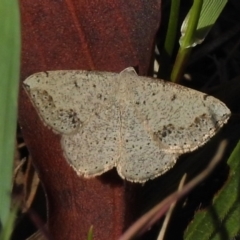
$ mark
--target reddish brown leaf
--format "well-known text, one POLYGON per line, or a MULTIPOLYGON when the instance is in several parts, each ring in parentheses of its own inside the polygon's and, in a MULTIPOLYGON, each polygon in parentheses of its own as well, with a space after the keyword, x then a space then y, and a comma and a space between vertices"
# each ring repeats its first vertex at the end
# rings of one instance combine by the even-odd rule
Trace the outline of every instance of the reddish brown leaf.
MULTIPOLYGON (((90 1, 78 0, 55 1, 37 0, 26 0, 20 1, 22 24, 22 80, 34 72, 49 70, 68 69, 102 70, 119 72, 130 65, 136 67, 140 75, 146 75, 151 62, 154 45, 154 38, 159 25, 160 17, 160 1, 149 0, 151 1, 136 0, 128 1, 118 0, 100 1, 94 0, 90 1)), ((48 203, 48 227, 52 239, 69 239, 73 240, 86 239, 89 228, 93 224, 94 239, 102 240, 109 239, 117 239, 134 218, 136 185, 127 183, 120 179, 115 170, 109 172, 100 177, 88 180, 78 177, 65 160, 60 145, 60 136, 55 134, 49 129, 43 125, 31 103, 21 87, 20 96, 19 119, 26 143, 32 155, 34 163, 46 192, 48 203)))

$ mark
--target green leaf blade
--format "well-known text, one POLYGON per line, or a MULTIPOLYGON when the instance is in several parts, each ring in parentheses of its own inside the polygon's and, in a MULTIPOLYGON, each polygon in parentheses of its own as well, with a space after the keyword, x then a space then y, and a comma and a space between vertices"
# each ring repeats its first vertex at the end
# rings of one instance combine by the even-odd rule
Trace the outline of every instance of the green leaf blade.
POLYGON ((240 233, 240 201, 239 190, 240 174, 239 176, 240 168, 240 141, 234 150, 228 160, 228 164, 230 168, 228 179, 223 187, 214 198, 211 206, 205 210, 200 211, 196 213, 194 219, 190 224, 184 235, 184 239, 187 240, 199 239, 204 240, 210 239, 212 240, 231 239, 240 233))
POLYGON ((10 213, 12 181, 13 163, 15 144, 17 113, 19 81, 20 61, 20 21, 18 1, 14 0, 2 0, 0 3, 0 60, 0 74, 1 78, 0 83, 0 171, 0 222, 4 228, 10 213))

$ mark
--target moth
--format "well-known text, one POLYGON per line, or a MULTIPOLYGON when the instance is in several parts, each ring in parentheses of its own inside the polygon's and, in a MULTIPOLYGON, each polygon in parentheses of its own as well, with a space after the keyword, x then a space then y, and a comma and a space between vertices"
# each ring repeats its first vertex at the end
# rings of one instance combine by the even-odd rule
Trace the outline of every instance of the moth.
POLYGON ((78 174, 87 178, 97 176, 115 167, 122 178, 134 182, 143 182, 161 175, 173 166, 181 154, 193 151, 207 142, 228 120, 231 114, 229 109, 220 100, 208 95, 173 83, 151 78, 138 76, 133 68, 129 67, 118 73, 75 70, 66 70, 42 72, 31 75, 24 82, 24 87, 37 112, 43 123, 56 133, 61 135, 61 146, 66 160, 78 174))

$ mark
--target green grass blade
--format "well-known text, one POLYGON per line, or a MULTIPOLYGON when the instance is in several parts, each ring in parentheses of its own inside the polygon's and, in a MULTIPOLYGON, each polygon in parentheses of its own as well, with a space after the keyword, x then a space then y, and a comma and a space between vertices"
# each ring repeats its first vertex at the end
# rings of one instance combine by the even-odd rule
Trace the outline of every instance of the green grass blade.
MULTIPOLYGON (((197 24, 196 30, 194 34, 190 40, 192 41, 187 44, 194 46, 198 44, 202 43, 214 24, 221 13, 227 2, 227 0, 214 0, 208 1, 210 0, 204 0, 203 3, 198 23, 197 24)), ((189 18, 189 13, 184 21, 182 28, 182 32, 184 32, 188 24, 189 18)), ((180 44, 181 46, 181 42, 184 46, 184 43, 182 37, 180 40, 180 44)))
POLYGON ((211 206, 205 210, 197 212, 193 220, 189 226, 185 233, 184 239, 187 240, 209 240, 234 239, 235 236, 240 233, 240 197, 240 174, 239 176, 240 168, 240 141, 232 153, 228 160, 228 164, 230 169, 228 179, 224 186, 218 193, 214 198, 211 206))
POLYGON ((172 0, 171 3, 171 7, 169 20, 167 32, 165 41, 164 45, 164 49, 166 53, 169 57, 169 59, 172 55, 173 50, 176 38, 177 28, 179 11, 180 3, 180 1, 172 0))
POLYGON ((0 233, 0 240, 9 240, 11 236, 13 229, 14 223, 16 216, 17 209, 15 206, 15 209, 11 211, 9 215, 8 214, 8 218, 4 227, 0 233))
POLYGON ((176 40, 177 29, 179 12, 180 2, 179 0, 172 0, 171 3, 171 7, 168 25, 168 27, 164 44, 164 48, 161 52, 160 57, 160 66, 158 76, 159 78, 168 79, 171 72, 171 67, 170 63, 174 47, 176 40))
POLYGON ((186 64, 191 53, 192 48, 203 41, 213 25, 219 16, 227 2, 227 0, 194 0, 194 3, 182 25, 182 36, 179 41, 180 47, 176 59, 171 76, 171 81, 175 82, 179 82, 183 74, 186 64))
POLYGON ((88 240, 93 240, 93 226, 91 226, 88 232, 87 239, 88 240))
POLYGON ((187 20, 186 27, 181 39, 180 40, 180 46, 183 48, 188 48, 193 45, 198 24, 203 5, 204 0, 195 0, 193 5, 188 14, 186 18, 187 20))
POLYGON ((186 31, 180 42, 180 46, 171 75, 171 81, 175 82, 179 82, 179 81, 182 76, 185 67, 185 63, 186 63, 191 52, 191 47, 190 47, 193 43, 193 41, 195 33, 199 19, 203 3, 203 0, 194 0, 193 6, 190 10, 189 15, 189 19, 187 22, 187 26, 186 31))
POLYGON ((9 217, 10 212, 11 198, 13 163, 15 143, 17 112, 19 81, 20 57, 20 22, 18 2, 17 0, 1 0, 0 3, 0 77, 1 75, 0 84, 0 220, 2 227, 4 227, 9 217))

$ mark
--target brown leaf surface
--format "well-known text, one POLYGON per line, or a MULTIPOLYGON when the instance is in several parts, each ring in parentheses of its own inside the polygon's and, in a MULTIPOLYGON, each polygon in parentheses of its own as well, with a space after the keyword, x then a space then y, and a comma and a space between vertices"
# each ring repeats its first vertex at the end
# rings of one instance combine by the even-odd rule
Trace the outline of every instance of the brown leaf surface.
MULTIPOLYGON (((20 0, 22 27, 22 62, 21 75, 22 81, 31 74, 40 71, 63 69, 77 69, 115 71, 119 72, 130 65, 137 68, 140 75, 146 75, 151 62, 154 45, 154 37, 159 26, 160 16, 160 1, 154 1, 134 0, 130 1, 118 0, 100 1, 94 0, 90 1, 76 0, 57 1, 35 0, 20 0)), ((120 179, 115 170, 105 174, 100 177, 88 180, 77 176, 73 170, 64 159, 60 145, 60 136, 55 134, 49 129, 43 125, 30 101, 21 87, 20 91, 19 120, 26 143, 32 155, 35 167, 38 172, 46 193, 48 201, 48 228, 52 239, 69 239, 73 240, 86 239, 89 228, 93 224, 94 239, 102 240, 109 239, 117 239, 123 231, 134 218, 137 186, 125 182, 120 179)))

